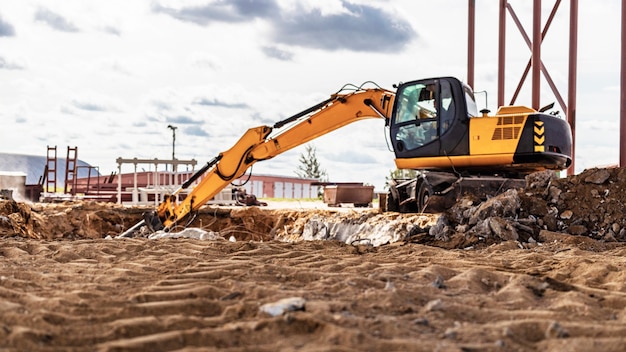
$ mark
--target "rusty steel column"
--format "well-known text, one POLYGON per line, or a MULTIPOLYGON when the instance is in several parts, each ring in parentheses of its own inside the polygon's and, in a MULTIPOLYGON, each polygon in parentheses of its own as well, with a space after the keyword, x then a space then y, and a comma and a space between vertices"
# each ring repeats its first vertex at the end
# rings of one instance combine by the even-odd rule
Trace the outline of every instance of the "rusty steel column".
POLYGON ((498 72, 497 95, 498 93, 497 102, 497 106, 499 107, 504 105, 505 87, 505 57, 506 35, 506 14, 507 0, 500 0, 499 15, 499 28, 498 51, 498 72))
POLYGON ((621 56, 620 79, 620 140, 619 144, 620 148, 619 165, 621 167, 626 167, 626 24, 625 20, 626 16, 626 0, 622 0, 621 29, 621 56))
POLYGON ((578 11, 578 0, 570 0, 570 11, 569 56, 568 91, 568 99, 566 115, 571 128, 572 136, 572 163, 567 170, 567 175, 571 175, 575 174, 575 165, 576 117, 577 78, 577 53, 578 11))
POLYGON ((474 78, 475 62, 474 64, 475 56, 475 0, 468 0, 468 39, 467 78, 467 83, 470 87, 474 88, 474 78))
POLYGON ((541 67, 541 0, 534 0, 533 7, 533 20, 532 37, 533 35, 532 44, 532 67, 531 71, 532 83, 532 108, 536 110, 540 110, 540 89, 541 67))

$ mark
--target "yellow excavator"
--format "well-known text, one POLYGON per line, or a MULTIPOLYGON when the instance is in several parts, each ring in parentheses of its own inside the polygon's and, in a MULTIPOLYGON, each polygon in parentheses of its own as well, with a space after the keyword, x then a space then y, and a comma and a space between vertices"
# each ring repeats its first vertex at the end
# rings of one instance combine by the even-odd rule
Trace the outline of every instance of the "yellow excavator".
POLYGON ((374 118, 383 118, 389 132, 389 140, 395 153, 395 162, 398 169, 418 170, 416 178, 392 181, 384 208, 389 211, 412 212, 424 211, 430 203, 444 205, 466 191, 488 196, 523 184, 525 176, 533 172, 549 169, 563 170, 571 164, 571 129, 566 121, 552 114, 521 106, 501 106, 494 116, 484 109, 479 113, 472 88, 451 76, 412 81, 395 85, 396 92, 378 87, 364 88, 367 82, 360 86, 347 85, 324 101, 273 125, 249 128, 231 148, 217 155, 174 192, 163 200, 154 212, 146 213, 143 220, 119 236, 128 237, 145 225, 152 231, 164 230, 168 231, 204 205, 232 182, 242 176, 256 162, 269 159, 323 135, 359 120, 374 118), (197 182, 182 201, 177 201, 179 195, 197 182), (439 198, 445 201, 432 201, 439 198))

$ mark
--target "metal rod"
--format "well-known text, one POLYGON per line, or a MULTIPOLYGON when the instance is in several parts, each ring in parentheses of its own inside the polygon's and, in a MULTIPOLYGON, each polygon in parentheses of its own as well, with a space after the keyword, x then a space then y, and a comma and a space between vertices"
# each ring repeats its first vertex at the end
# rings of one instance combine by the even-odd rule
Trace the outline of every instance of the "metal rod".
MULTIPOLYGON (((567 174, 571 175, 575 174, 575 163, 576 119, 576 106, 577 84, 577 53, 578 11, 578 0, 570 0, 570 25, 569 52, 568 87, 568 102, 566 115, 571 128, 572 136, 572 162, 570 166, 567 170, 567 174)), ((622 43, 624 43, 624 31, 625 33, 624 20, 626 13, 624 10, 624 5, 622 5, 622 43)), ((622 87, 622 103, 621 106, 622 112, 625 108, 624 105, 626 101, 624 97, 624 92, 622 87)), ((624 131, 625 125, 623 122, 625 114, 623 112, 622 116, 622 132, 621 136, 624 136, 624 131)), ((622 65, 622 82, 626 82, 624 75, 625 71, 622 65)), ((622 61, 624 56, 624 44, 622 44, 622 61)), ((620 150, 624 150, 623 145, 620 150)))
POLYGON ((533 9, 533 17, 532 62, 531 76, 532 80, 532 108, 536 110, 540 110, 540 100, 541 56, 541 0, 534 0, 533 9))
POLYGON ((475 58, 475 0, 468 0, 468 43, 467 74, 467 83, 470 87, 474 88, 474 80, 475 58))
POLYGON ((497 106, 504 106, 505 86, 505 60, 506 32, 506 14, 507 0, 500 0, 499 17, 499 28, 498 51, 498 78, 497 101, 497 106))
POLYGON ((620 116, 619 151, 619 165, 622 167, 626 166, 626 23, 624 23, 624 18, 626 18, 626 0, 622 0, 622 42, 620 76, 620 110, 619 108, 620 116))
POLYGON ((132 234, 142 226, 145 225, 145 220, 142 220, 136 224, 135 225, 116 237, 117 238, 128 238, 132 237, 132 234))

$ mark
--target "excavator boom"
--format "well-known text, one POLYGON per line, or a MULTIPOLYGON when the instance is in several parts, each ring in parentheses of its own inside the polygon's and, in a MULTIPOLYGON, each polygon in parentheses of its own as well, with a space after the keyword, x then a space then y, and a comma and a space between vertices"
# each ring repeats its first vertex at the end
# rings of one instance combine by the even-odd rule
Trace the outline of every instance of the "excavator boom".
MULTIPOLYGON (((358 87, 353 91, 342 93, 343 89, 332 95, 329 99, 287 119, 277 122, 273 127, 261 126, 248 129, 231 148, 221 153, 172 194, 166 197, 158 207, 156 213, 163 227, 168 230, 178 223, 190 213, 195 211, 214 197, 230 183, 244 174, 256 162, 269 159, 351 123, 364 119, 377 118, 388 119, 391 113, 395 94, 391 91, 380 88, 366 88, 358 87), (199 182, 179 204, 176 200, 178 195, 200 178, 199 182), (274 130, 279 130, 275 136, 269 137, 274 130)), ((152 224, 153 228, 160 230, 161 226, 152 224)))

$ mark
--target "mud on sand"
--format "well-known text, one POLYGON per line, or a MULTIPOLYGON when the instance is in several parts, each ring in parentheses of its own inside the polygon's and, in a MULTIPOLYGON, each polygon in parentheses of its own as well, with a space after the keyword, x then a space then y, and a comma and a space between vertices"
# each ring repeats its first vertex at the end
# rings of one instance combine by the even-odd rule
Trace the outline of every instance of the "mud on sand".
POLYGON ((382 215, 378 213, 288 210, 214 208, 199 216, 195 225, 237 240, 158 239, 106 239, 106 235, 116 235, 139 220, 143 210, 91 203, 32 205, 10 202, 0 204, 0 349, 9 351, 176 350, 274 351, 278 350, 331 351, 423 350, 428 351, 553 351, 624 350, 626 291, 622 207, 615 208, 624 198, 622 169, 600 169, 566 179, 536 178, 526 189, 477 205, 466 199, 434 222, 401 214, 382 215), (390 235, 386 245, 350 239, 345 230, 365 232, 384 221, 397 221, 398 239, 390 235), (297 233, 328 239, 309 241, 297 240, 297 233))

